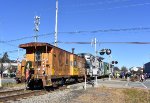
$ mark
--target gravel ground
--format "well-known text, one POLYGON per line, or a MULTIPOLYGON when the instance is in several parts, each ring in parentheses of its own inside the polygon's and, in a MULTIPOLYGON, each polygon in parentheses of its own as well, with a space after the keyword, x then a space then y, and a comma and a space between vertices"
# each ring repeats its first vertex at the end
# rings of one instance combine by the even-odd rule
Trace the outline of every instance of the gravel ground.
MULTIPOLYGON (((71 85, 67 87, 68 89, 56 91, 42 95, 38 96, 33 96, 29 98, 25 99, 21 99, 17 101, 8 101, 11 103, 70 103, 72 100, 73 99, 76 97, 77 97, 85 92, 84 88, 83 87, 83 83, 81 83, 77 84, 71 85)), ((93 87, 91 85, 87 85, 87 88, 93 87)))
POLYGON ((92 85, 87 85, 87 89, 85 91, 83 87, 84 87, 84 83, 78 83, 80 84, 76 84, 68 86, 68 89, 57 91, 51 92, 53 93, 48 93, 43 95, 37 96, 33 96, 29 98, 25 99, 21 99, 18 101, 8 101, 11 103, 111 103, 109 102, 114 103, 122 103, 118 100, 121 99, 122 99, 123 96, 117 92, 119 94, 116 94, 116 89, 114 90, 111 89, 113 88, 107 88, 103 86, 97 87, 92 87, 92 85), (113 97, 114 98, 116 98, 116 96, 120 98, 114 101, 113 97))
POLYGON ((70 102, 74 97, 74 96, 79 94, 79 92, 83 93, 80 91, 76 93, 74 92, 76 91, 64 90, 62 91, 58 91, 51 93, 46 94, 38 96, 33 96, 29 98, 25 99, 21 99, 18 101, 8 101, 11 103, 70 103, 70 102))
POLYGON ((116 86, 114 89, 114 85, 112 87, 104 85, 98 85, 98 87, 94 87, 90 84, 87 85, 87 88, 88 89, 84 90, 84 83, 82 83, 71 85, 68 86, 68 89, 56 91, 42 95, 38 96, 33 96, 29 98, 21 99, 18 101, 10 101, 10 103, 128 103, 126 102, 125 101, 125 96, 122 92, 123 88, 120 87, 128 88, 123 86, 127 83, 124 83, 122 86, 118 85, 115 81, 116 86), (118 89, 119 88, 121 89, 118 89))
POLYGON ((4 91, 8 91, 11 90, 9 91, 14 90, 25 89, 25 85, 23 84, 18 84, 8 87, 2 87, 0 88, 0 92, 4 91))
POLYGON ((35 96, 25 99, 20 99, 20 101, 10 101, 10 103, 111 103, 109 102, 114 103, 124 103, 119 100, 122 100, 124 96, 121 96, 121 95, 118 90, 117 94, 116 92, 116 88, 115 90, 111 88, 99 87, 97 88, 88 88, 87 90, 81 89, 77 88, 79 89, 68 89, 61 91, 55 91, 51 93, 46 94, 39 96, 35 96), (117 97, 117 99, 113 99, 115 98, 117 97))

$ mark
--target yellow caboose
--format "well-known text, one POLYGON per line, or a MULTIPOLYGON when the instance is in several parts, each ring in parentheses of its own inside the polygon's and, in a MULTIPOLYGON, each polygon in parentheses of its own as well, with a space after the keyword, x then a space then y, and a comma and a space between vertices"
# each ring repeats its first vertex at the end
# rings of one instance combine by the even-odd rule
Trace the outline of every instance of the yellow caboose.
POLYGON ((22 62, 18 69, 17 78, 21 81, 26 80, 29 88, 33 89, 36 88, 42 88, 45 86, 52 86, 62 84, 66 82, 66 81, 70 79, 78 81, 77 80, 80 78, 84 78, 85 72, 85 59, 78 56, 77 55, 59 48, 47 43, 37 42, 30 42, 32 43, 28 43, 19 45, 20 48, 26 49, 26 57, 22 62))

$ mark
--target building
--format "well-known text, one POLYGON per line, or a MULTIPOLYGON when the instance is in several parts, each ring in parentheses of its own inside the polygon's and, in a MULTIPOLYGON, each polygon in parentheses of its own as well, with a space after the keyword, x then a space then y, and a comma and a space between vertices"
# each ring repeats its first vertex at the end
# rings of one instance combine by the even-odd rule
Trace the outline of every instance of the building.
POLYGON ((17 70, 18 64, 16 61, 12 61, 9 63, 1 63, 1 64, 0 68, 2 69, 0 69, 2 74, 2 77, 14 77, 17 70))

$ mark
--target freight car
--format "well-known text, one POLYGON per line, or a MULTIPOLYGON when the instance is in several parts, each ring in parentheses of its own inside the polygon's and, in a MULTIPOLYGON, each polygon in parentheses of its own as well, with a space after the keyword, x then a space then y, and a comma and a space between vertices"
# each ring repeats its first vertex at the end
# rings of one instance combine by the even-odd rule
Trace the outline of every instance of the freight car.
POLYGON ((144 64, 143 73, 150 73, 150 62, 144 64))
MULTIPOLYGON (((103 62, 103 69, 104 67, 103 71, 103 75, 104 77, 108 77, 111 72, 109 69, 109 63, 105 62, 103 62)), ((112 67, 111 65, 110 67, 112 67)))
POLYGON ((75 54, 64 50, 60 48, 54 46, 48 43, 36 42, 30 42, 32 43, 28 43, 19 45, 20 48, 26 49, 26 56, 24 60, 22 60, 21 65, 17 68, 19 68, 17 74, 17 81, 24 81, 24 79, 27 83, 28 88, 32 89, 41 88, 48 86, 52 86, 63 85, 66 81, 71 80, 78 81, 78 79, 84 79, 85 73, 85 59, 75 54))

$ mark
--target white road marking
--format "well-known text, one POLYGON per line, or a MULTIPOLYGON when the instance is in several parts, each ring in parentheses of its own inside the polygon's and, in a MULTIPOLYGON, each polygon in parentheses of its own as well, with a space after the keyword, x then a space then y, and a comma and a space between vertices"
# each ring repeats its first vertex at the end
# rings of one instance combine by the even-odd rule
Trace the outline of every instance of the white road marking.
POLYGON ((128 86, 129 82, 128 82, 124 85, 127 86, 128 86))
POLYGON ((146 88, 148 87, 146 86, 142 83, 140 82, 142 85, 143 86, 146 88))

